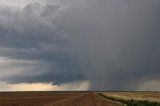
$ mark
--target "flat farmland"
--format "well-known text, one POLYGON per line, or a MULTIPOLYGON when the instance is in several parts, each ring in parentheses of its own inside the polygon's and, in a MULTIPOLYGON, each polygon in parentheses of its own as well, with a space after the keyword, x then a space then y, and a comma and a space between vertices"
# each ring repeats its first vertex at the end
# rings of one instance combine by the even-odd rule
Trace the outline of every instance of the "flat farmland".
POLYGON ((160 102, 160 92, 102 92, 104 95, 117 98, 128 100, 137 100, 137 101, 141 100, 145 100, 155 102, 160 102))
POLYGON ((125 105, 123 104, 109 100, 105 99, 102 97, 93 92, 1 92, 0 95, 0 106, 121 106, 125 105))

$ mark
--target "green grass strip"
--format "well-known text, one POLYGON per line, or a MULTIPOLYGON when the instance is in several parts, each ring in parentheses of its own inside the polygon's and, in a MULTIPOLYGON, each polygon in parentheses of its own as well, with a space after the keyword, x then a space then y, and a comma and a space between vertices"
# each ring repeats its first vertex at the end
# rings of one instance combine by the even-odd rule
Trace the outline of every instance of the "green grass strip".
POLYGON ((134 101, 133 99, 129 100, 119 99, 121 98, 116 98, 111 96, 107 96, 101 93, 99 93, 97 94, 107 99, 115 101, 120 102, 127 105, 128 106, 160 106, 160 103, 158 102, 153 102, 145 100, 139 101, 134 101))

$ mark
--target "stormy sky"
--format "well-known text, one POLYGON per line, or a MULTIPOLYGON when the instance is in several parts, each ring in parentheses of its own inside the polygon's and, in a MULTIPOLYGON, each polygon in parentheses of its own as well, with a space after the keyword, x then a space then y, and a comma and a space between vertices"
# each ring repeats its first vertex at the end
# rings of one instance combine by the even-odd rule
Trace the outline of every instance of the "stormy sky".
MULTIPOLYGON (((1 90, 8 90, 12 90, 13 86, 18 85, 17 90, 21 90, 23 85, 18 84, 36 84, 43 83, 43 86, 51 86, 49 90, 54 90, 55 85, 57 90, 66 90, 70 89, 79 90, 160 90, 160 11, 160 0, 1 0, 0 3, 0 86, 2 86, 1 90)), ((44 87, 43 91, 49 88, 44 87)))

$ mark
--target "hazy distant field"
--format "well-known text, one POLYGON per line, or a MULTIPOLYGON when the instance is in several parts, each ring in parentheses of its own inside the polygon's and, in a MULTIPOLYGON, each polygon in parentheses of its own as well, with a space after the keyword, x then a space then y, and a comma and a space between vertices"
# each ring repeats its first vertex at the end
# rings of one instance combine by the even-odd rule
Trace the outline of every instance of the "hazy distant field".
POLYGON ((160 92, 103 92, 104 95, 108 96, 117 97, 115 98, 120 98, 128 100, 134 99, 132 100, 147 100, 155 102, 160 102, 160 92))
POLYGON ((107 100, 93 92, 11 92, 9 93, 0 93, 0 106, 122 106, 125 104, 115 102, 110 100, 107 100))

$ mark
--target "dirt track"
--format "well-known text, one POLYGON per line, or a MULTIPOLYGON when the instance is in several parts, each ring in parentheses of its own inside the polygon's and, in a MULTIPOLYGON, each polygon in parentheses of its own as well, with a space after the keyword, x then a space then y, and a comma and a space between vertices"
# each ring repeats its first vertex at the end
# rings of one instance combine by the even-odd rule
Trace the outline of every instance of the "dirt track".
POLYGON ((101 97, 95 93, 89 92, 84 92, 76 93, 78 92, 62 93, 56 93, 50 92, 46 93, 44 92, 42 93, 10 93, 6 94, 4 93, 0 93, 0 106, 122 106, 124 105, 108 100, 106 100, 102 97, 101 97))

